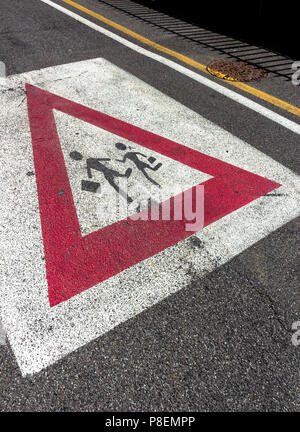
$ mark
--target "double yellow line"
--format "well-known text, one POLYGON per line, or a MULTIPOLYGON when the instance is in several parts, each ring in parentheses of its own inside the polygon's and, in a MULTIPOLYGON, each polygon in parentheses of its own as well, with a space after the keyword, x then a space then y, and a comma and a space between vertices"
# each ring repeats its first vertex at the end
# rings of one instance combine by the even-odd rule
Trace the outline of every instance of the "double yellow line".
MULTIPOLYGON (((150 47, 166 54, 203 72, 208 73, 205 65, 202 64, 186 56, 161 45, 113 21, 108 19, 101 15, 71 0, 60 0, 96 19, 108 25, 150 47)), ((284 101, 255 88, 243 83, 231 81, 226 81, 227 83, 248 93, 273 105, 278 107, 299 117, 300 117, 300 108, 292 105, 284 101)))

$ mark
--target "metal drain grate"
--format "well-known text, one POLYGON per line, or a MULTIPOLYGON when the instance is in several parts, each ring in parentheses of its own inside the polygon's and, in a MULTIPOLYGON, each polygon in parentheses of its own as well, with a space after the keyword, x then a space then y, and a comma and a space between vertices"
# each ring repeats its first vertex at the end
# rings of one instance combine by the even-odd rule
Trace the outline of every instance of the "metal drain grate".
POLYGON ((265 70, 271 75, 280 77, 286 80, 290 80, 293 73, 292 66, 294 60, 290 58, 261 47, 250 45, 245 42, 241 41, 201 28, 165 14, 141 5, 130 0, 98 0, 99 2, 118 10, 130 16, 166 31, 193 43, 199 44, 237 61, 241 61, 265 70))
POLYGON ((268 73, 266 70, 242 61, 238 61, 228 60, 219 59, 212 62, 207 66, 207 71, 212 75, 224 80, 232 81, 245 82, 258 81, 267 77, 268 73))

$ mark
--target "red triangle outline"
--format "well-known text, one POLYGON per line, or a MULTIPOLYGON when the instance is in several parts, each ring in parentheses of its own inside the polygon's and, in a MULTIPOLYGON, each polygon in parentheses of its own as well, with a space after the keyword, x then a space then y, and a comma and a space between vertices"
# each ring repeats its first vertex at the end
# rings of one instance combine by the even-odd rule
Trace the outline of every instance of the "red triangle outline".
POLYGON ((94 232, 86 236, 82 236, 73 199, 72 193, 53 113, 55 109, 89 123, 212 176, 212 178, 204 182, 204 226, 208 225, 263 195, 279 187, 277 183, 224 162, 115 118, 61 97, 26 83, 28 111, 32 141, 46 268, 49 302, 52 307, 138 263, 147 258, 156 254, 193 234, 185 229, 185 224, 191 221, 148 221, 125 219, 94 232), (64 195, 58 194, 63 189, 64 195))

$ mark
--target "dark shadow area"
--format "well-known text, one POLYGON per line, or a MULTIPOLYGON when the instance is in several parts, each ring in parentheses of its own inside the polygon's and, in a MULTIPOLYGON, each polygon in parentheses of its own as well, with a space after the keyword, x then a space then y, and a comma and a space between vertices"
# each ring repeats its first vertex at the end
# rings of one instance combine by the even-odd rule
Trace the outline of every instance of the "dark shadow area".
POLYGON ((300 5, 295 2, 284 3, 267 0, 254 0, 249 3, 245 3, 232 0, 230 3, 226 2, 208 2, 187 0, 183 2, 175 2, 171 0, 137 0, 136 2, 190 23, 233 38, 242 40, 250 44, 261 46, 284 55, 295 59, 296 60, 300 58, 300 43, 297 28, 299 27, 300 5))

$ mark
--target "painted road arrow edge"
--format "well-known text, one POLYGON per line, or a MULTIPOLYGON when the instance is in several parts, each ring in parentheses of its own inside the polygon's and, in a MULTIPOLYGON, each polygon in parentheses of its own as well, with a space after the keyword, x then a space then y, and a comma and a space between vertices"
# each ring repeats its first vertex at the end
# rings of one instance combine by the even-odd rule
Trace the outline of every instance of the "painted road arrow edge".
POLYGON ((187 220, 146 220, 134 220, 127 218, 84 236, 81 233, 60 141, 56 128, 53 110, 57 110, 98 127, 154 151, 213 177, 202 183, 204 187, 204 226, 208 225, 265 194, 279 187, 277 183, 209 156, 170 140, 56 95, 26 83, 28 107, 40 210, 46 265, 50 306, 54 306, 151 256, 194 234, 186 229, 187 220), (141 238, 144 244, 137 248, 136 244, 141 244, 141 238))

